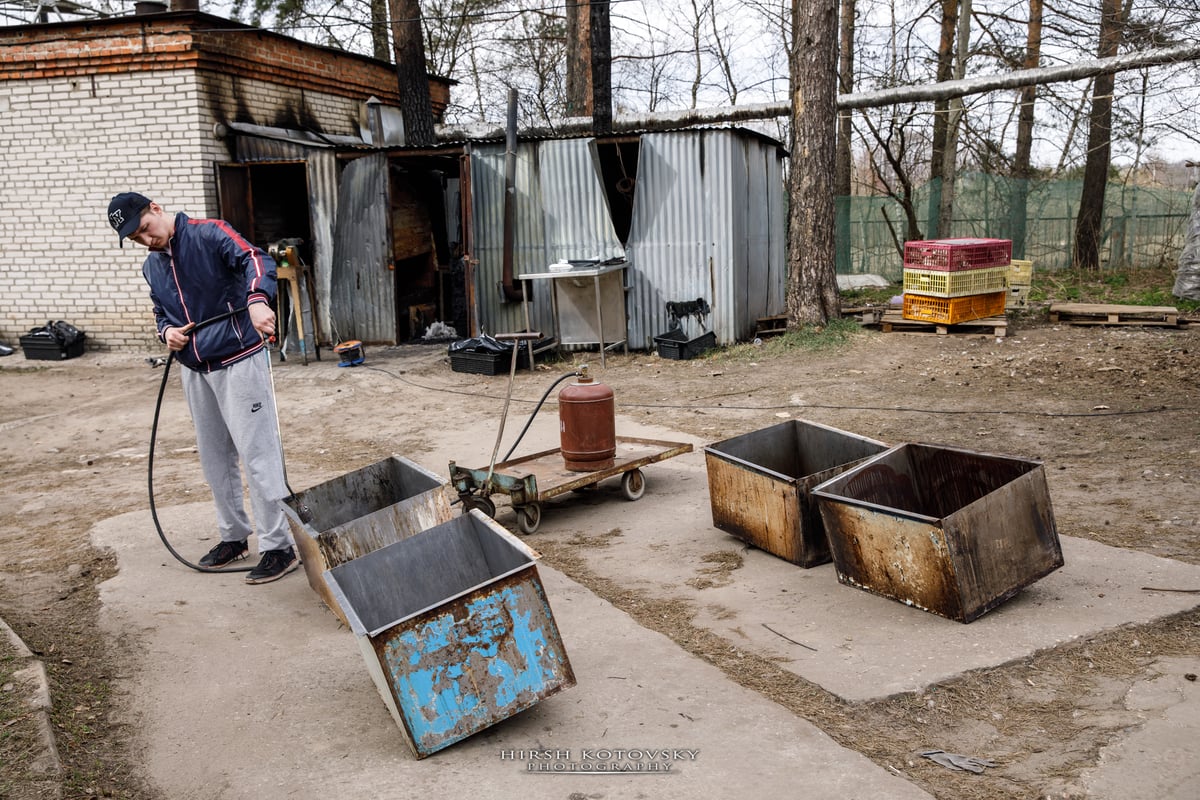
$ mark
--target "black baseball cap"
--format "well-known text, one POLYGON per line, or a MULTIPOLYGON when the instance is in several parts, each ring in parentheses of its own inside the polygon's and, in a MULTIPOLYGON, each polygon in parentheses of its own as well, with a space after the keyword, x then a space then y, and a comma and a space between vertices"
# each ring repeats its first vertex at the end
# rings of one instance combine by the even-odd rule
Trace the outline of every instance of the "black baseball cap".
POLYGON ((151 202, 148 198, 141 194, 134 192, 124 192, 114 196, 110 202, 108 209, 108 220, 111 226, 119 235, 119 244, 123 245, 123 240, 137 230, 142 212, 151 202))

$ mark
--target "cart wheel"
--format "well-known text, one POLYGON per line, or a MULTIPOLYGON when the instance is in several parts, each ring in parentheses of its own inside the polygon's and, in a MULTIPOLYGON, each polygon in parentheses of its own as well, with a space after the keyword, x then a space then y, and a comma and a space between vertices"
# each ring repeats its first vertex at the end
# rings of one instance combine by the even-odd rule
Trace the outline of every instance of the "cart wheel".
POLYGON ((541 518, 541 503, 533 502, 516 509, 518 526, 521 532, 528 535, 535 533, 540 524, 541 518))
POLYGON ((634 469, 623 474, 621 484, 622 490, 627 500, 634 501, 639 499, 645 494, 645 482, 643 472, 639 469, 634 469))
POLYGON ((480 495, 467 497, 463 501, 465 513, 472 509, 478 509, 490 517, 494 518, 496 510, 494 502, 487 497, 480 495))

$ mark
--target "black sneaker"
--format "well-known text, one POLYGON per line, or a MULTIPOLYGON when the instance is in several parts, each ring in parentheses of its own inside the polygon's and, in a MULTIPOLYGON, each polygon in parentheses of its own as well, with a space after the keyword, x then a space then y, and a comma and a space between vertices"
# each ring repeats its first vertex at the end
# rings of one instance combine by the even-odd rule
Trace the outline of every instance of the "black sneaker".
POLYGON ((264 552, 258 564, 246 575, 246 584, 260 584, 274 581, 297 569, 299 563, 292 547, 264 552))
POLYGON ((220 567, 246 557, 248 548, 247 543, 243 541, 222 541, 215 546, 198 562, 201 567, 212 568, 220 567))

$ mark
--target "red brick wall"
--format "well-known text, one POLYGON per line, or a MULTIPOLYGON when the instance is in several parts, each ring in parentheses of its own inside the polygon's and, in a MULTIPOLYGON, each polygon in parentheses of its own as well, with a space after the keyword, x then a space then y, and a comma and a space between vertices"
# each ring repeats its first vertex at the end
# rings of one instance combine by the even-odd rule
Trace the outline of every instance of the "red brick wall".
MULTIPOLYGON (((394 66, 372 58, 311 45, 283 36, 196 12, 179 12, 139 16, 124 16, 95 21, 0 28, 0 81, 40 79, 170 69, 199 69, 364 100, 373 95, 390 106, 399 104, 394 66)), ((440 119, 449 99, 449 81, 431 78, 430 88, 434 114, 440 119)), ((131 93, 137 85, 131 81, 131 93)))

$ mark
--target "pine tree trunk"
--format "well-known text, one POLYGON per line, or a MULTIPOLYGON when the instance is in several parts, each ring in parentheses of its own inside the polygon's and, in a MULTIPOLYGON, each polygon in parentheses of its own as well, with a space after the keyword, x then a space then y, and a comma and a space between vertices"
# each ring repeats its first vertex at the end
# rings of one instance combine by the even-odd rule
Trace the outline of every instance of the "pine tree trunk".
MULTIPOLYGON (((836 223, 835 238, 837 267, 849 269, 851 256, 851 243, 849 238, 853 164, 851 144, 852 129, 851 110, 847 109, 839 114, 834 179, 836 223)), ((842 0, 840 11, 839 38, 839 94, 850 94, 854 87, 854 51, 856 0, 842 0)))
POLYGON ((388 7, 387 0, 370 0, 371 18, 371 33, 374 57, 379 60, 389 61, 388 20, 388 7))
POLYGON ((612 133, 611 46, 610 9, 608 0, 596 0, 590 3, 590 32, 592 105, 593 133, 598 134, 612 133))
POLYGON ((566 110, 567 116, 592 116, 592 61, 590 23, 591 6, 589 0, 580 0, 580 2, 569 1, 566 6, 566 110))
POLYGON ((789 328, 824 325, 829 319, 841 317, 835 267, 834 228, 835 223, 833 167, 836 153, 837 41, 838 0, 792 0, 793 49, 790 60, 792 144, 789 177, 788 271, 787 300, 789 328))
MULTIPOLYGON (((1010 212, 1010 235, 1013 245, 1013 258, 1024 259, 1027 228, 1029 185, 1033 175, 1031 157, 1035 118, 1036 86, 1028 86, 1021 90, 1013 174, 1016 182, 1010 212)), ((1022 65, 1026 70, 1039 66, 1043 8, 1042 0, 1029 0, 1029 20, 1025 57, 1022 65)))
MULTIPOLYGON (((1112 94, 1116 78, 1111 72, 1097 76, 1094 80, 1089 124, 1087 158, 1085 164, 1080 209, 1076 220, 1074 266, 1081 269, 1098 270, 1100 265, 1100 248, 1105 194, 1111 155, 1112 94)), ((1102 58, 1116 56, 1120 42, 1122 25, 1121 0, 1102 0, 1098 56, 1102 58)))
POLYGON ((421 11, 418 0, 390 0, 395 57, 400 96, 400 107, 404 122, 405 145, 427 146, 435 144, 434 122, 425 57, 421 11))
MULTIPOLYGON (((949 100, 936 100, 934 106, 930 169, 930 192, 927 215, 928 238, 937 238, 940 234, 938 224, 941 201, 942 175, 948 127, 949 100)), ((959 11, 957 0, 941 0, 942 13, 936 77, 938 83, 949 81, 953 73, 954 44, 959 11)))

